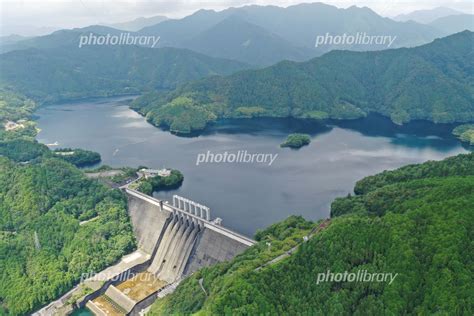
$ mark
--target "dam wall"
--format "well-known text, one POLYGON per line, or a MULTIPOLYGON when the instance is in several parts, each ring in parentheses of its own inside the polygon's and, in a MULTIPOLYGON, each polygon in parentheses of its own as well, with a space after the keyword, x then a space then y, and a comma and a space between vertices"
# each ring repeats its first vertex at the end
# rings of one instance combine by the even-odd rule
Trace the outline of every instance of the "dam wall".
POLYGON ((134 230, 138 240, 139 248, 152 255, 152 261, 147 270, 168 283, 173 282, 183 275, 187 275, 194 272, 203 267, 230 260, 250 246, 254 244, 254 241, 211 221, 209 208, 180 197, 175 197, 174 201, 179 207, 130 189, 125 189, 129 202, 129 212, 134 230))
POLYGON ((128 210, 131 220, 135 236, 138 244, 138 248, 151 255, 153 253, 158 242, 161 234, 166 226, 171 214, 169 212, 161 210, 160 205, 150 203, 134 195, 128 194, 128 210))
POLYGON ((196 241, 197 236, 200 231, 200 227, 192 221, 181 216, 175 216, 173 223, 169 225, 161 242, 151 265, 148 271, 154 274, 160 279, 170 283, 174 282, 181 276, 192 249, 196 241))
POLYGON ((192 273, 201 268, 231 259, 255 243, 248 238, 223 227, 219 218, 211 222, 210 209, 203 205, 179 196, 173 196, 173 205, 125 187, 124 191, 128 198, 128 209, 135 236, 138 242, 138 251, 146 260, 142 260, 132 267, 128 267, 135 256, 123 260, 127 268, 116 272, 121 276, 125 276, 126 280, 112 281, 107 282, 99 289, 89 296, 86 305, 97 315, 138 315, 156 299, 158 294, 167 286, 177 285, 183 277, 192 273), (126 271, 135 272, 133 278, 126 275, 126 271))
POLYGON ((128 199, 128 211, 139 250, 125 256, 116 264, 85 280, 84 284, 93 291, 87 295, 83 294, 82 283, 56 301, 41 309, 34 315, 63 315, 69 313, 71 305, 66 313, 64 308, 75 292, 82 296, 73 304, 77 307, 87 306, 96 315, 142 315, 142 310, 150 306, 157 297, 162 297, 172 292, 185 277, 201 268, 220 262, 230 260, 256 242, 222 226, 222 220, 217 218, 211 222, 210 209, 203 205, 179 196, 173 196, 173 205, 128 188, 124 185, 123 189, 128 199))
POLYGON ((238 240, 229 237, 216 230, 209 228, 205 228, 198 238, 198 241, 196 242, 185 268, 182 274, 187 275, 201 268, 213 265, 220 262, 232 260, 237 255, 243 252, 249 245, 245 244, 238 240))

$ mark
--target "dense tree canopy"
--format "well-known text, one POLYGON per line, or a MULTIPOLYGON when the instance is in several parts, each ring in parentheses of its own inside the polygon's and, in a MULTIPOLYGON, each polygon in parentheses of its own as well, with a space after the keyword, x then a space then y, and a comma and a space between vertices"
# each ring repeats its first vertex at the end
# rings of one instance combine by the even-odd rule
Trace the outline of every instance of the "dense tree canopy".
MULTIPOLYGON (((127 94, 138 94, 144 91, 152 89, 162 90, 175 88, 178 84, 212 75, 222 75, 229 74, 247 67, 243 64, 235 61, 213 58, 184 49, 166 48, 154 49, 135 46, 91 46, 79 48, 74 40, 70 45, 52 48, 32 48, 4 53, 0 61, 0 86, 7 86, 39 102, 49 103, 64 100, 78 99, 90 97, 103 97, 127 94)), ((0 115, 3 108, 0 102, 0 115)))
MULTIPOLYGON (((8 131, 2 128, 0 134, 0 315, 26 315, 63 294, 79 281, 81 273, 98 272, 110 265, 135 248, 135 242, 126 209, 126 200, 119 191, 109 189, 95 180, 87 179, 80 170, 65 160, 78 164, 96 158, 98 154, 79 150, 80 155, 59 155, 34 140, 36 132, 33 121, 33 129, 23 128, 8 131), (84 221, 93 218, 97 219, 86 223, 84 221)), ((28 120, 35 107, 33 102, 20 96, 0 91, 0 121, 28 120)))
POLYGON ((78 148, 74 149, 68 148, 62 148, 54 151, 53 154, 57 157, 73 164, 78 167, 86 166, 96 164, 100 162, 101 158, 99 153, 78 148))
POLYGON ((311 136, 307 134, 303 134, 296 133, 288 135, 287 139, 279 146, 282 147, 288 147, 296 149, 304 146, 309 144, 311 141, 311 136))
POLYGON ((59 159, 41 158, 37 162, 26 165, 17 164, 5 158, 0 158, 0 254, 0 297, 2 302, 0 312, 14 315, 25 314, 47 303, 68 290, 79 280, 81 273, 100 271, 134 249, 134 239, 126 210, 126 202, 120 192, 111 190, 95 181, 86 179, 81 172, 71 165, 59 159), (99 219, 80 226, 80 222, 97 216, 99 219))

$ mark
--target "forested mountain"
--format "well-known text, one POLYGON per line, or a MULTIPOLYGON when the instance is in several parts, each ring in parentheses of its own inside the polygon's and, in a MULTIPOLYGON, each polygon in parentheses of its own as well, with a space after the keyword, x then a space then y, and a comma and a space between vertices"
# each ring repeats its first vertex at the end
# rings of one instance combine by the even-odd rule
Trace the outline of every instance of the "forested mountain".
POLYGON ((34 139, 36 132, 34 123, 29 120, 36 105, 32 100, 8 90, 0 90, 0 183, 0 315, 27 315, 71 289, 79 281, 81 274, 104 269, 135 248, 135 241, 126 208, 126 200, 120 192, 109 189, 95 180, 87 179, 81 171, 67 161, 79 165, 99 159, 99 155, 88 151, 68 149, 76 154, 64 156, 50 150, 45 145, 37 143, 34 139), (14 130, 4 130, 3 123, 7 120, 20 120, 25 127, 14 130), (84 224, 85 221, 96 217, 96 220, 84 224))
POLYGON ((334 45, 330 44, 315 47, 316 36, 328 33, 334 35, 353 35, 364 32, 371 35, 378 35, 397 36, 392 47, 411 46, 427 43, 442 34, 436 29, 413 22, 398 22, 380 16, 368 8, 351 7, 347 9, 341 9, 321 3, 310 3, 291 6, 284 8, 273 6, 246 6, 238 8, 232 8, 218 12, 210 10, 201 10, 189 16, 179 20, 170 20, 143 29, 138 33, 157 35, 161 37, 159 45, 186 48, 205 53, 211 52, 215 56, 226 58, 235 58, 240 61, 258 65, 271 65, 274 61, 289 60, 302 61, 311 57, 317 56, 334 49, 369 50, 378 50, 386 48, 379 45, 334 45), (239 46, 240 54, 235 54, 228 46, 220 43, 231 43, 232 47, 239 46), (259 28, 258 32, 247 33, 248 28, 259 28), (256 46, 258 42, 267 43, 257 47, 245 44, 250 42, 256 46), (206 44, 199 45, 199 38, 205 38, 206 44), (230 18, 233 23, 219 24, 230 18), (269 43, 269 36, 275 39, 269 43))
POLYGON ((216 118, 267 116, 271 117, 322 118, 349 119, 363 117, 372 111, 390 117, 395 123, 400 124, 417 119, 424 119, 436 122, 461 122, 474 120, 474 60, 472 56, 474 33, 465 31, 416 48, 407 48, 373 52, 334 51, 304 63, 283 62, 264 69, 243 71, 226 77, 212 77, 187 84, 170 93, 156 93, 144 96, 136 100, 132 107, 144 114, 154 125, 170 127, 172 131, 184 133, 201 128, 216 118))
POLYGON ((231 261, 201 270, 180 284, 174 293, 155 302, 150 315, 226 315, 373 315, 444 314, 471 315, 474 311, 472 296, 474 276, 473 244, 474 206, 474 154, 467 154, 441 161, 411 166, 364 179, 357 185, 365 187, 362 194, 338 199, 332 204, 332 219, 314 224, 297 217, 291 217, 256 234, 259 243, 231 261), (362 270, 371 273, 398 273, 392 282, 355 282, 330 280, 321 282, 320 275, 328 273, 357 273, 362 270), (292 255, 274 261, 270 260, 298 245, 292 255), (305 243, 302 236, 311 236, 305 243))
MULTIPOLYGON (((39 154, 33 163, 22 165, 0 156, 0 254, 0 295, 1 299, 0 314, 20 315, 29 313, 64 293, 80 280, 81 273, 101 270, 112 264, 136 247, 126 209, 126 201, 120 193, 109 189, 95 181, 86 179, 82 172, 71 165, 58 159, 44 158, 39 154), (98 219, 84 225, 79 225, 80 221, 97 217, 98 219)), ((25 151, 25 146, 16 148, 25 151)), ((36 146, 32 141, 28 147, 36 146)), ((0 141, 0 148, 5 145, 0 141)))
MULTIPOLYGON (((371 36, 390 36, 394 40, 390 48, 413 46, 424 44, 448 33, 435 27, 414 22, 399 22, 380 16, 368 8, 353 7, 342 9, 321 3, 291 5, 286 8, 271 6, 260 6, 254 5, 227 9, 222 11, 202 10, 184 18, 161 21, 154 25, 143 28, 132 35, 151 35, 161 37, 157 47, 167 47, 186 48, 217 57, 237 60, 257 66, 268 66, 276 62, 284 60, 304 61, 334 49, 345 49, 361 51, 386 49, 388 44, 370 44, 344 43, 334 44, 330 42, 315 47, 317 36, 336 36, 364 34, 371 36)), ((70 42, 78 43, 77 37, 81 34, 95 33, 102 34, 108 33, 113 34, 124 31, 103 26, 90 26, 90 27, 58 31, 50 35, 28 39, 8 44, 0 44, 0 51, 4 52, 32 47, 39 48, 61 47, 70 42)))
MULTIPOLYGON (((232 13, 240 16, 255 24, 265 28, 298 46, 313 48, 316 35, 324 35, 328 33, 336 35, 349 34, 354 34, 358 32, 365 32, 372 35, 387 35, 398 36, 393 47, 420 45, 429 41, 438 36, 437 32, 424 25, 411 22, 405 23, 397 22, 379 15, 367 7, 360 7, 354 6, 344 9, 322 3, 304 3, 285 8, 270 6, 247 6, 240 8, 229 9, 232 13)), ((317 53, 322 53, 334 49, 351 49, 351 46, 330 46, 324 47, 317 53)), ((379 47, 368 45, 361 50, 384 49, 379 47)))
POLYGON ((210 57, 184 49, 166 48, 155 49, 133 46, 90 46, 78 47, 78 37, 76 42, 66 44, 62 47, 39 49, 32 48, 24 50, 8 52, 1 55, 0 64, 0 86, 8 87, 40 102, 51 102, 68 99, 126 94, 137 94, 149 89, 171 89, 182 83, 212 75, 222 74, 229 74, 248 67, 247 65, 238 62, 210 57))
POLYGON ((236 16, 229 16, 214 26, 206 30, 189 40, 183 42, 182 46, 201 53, 211 56, 232 59, 255 65, 270 65, 285 59, 296 60, 305 60, 311 58, 314 54, 310 48, 306 49, 299 47, 257 25, 248 22, 236 16))
POLYGON ((0 52, 2 53, 11 51, 20 50, 31 48, 44 49, 51 49, 67 47, 70 49, 77 48, 80 40, 80 36, 85 35, 89 35, 90 33, 97 34, 104 34, 119 35, 122 31, 110 27, 95 25, 82 28, 78 28, 70 30, 59 30, 47 35, 35 37, 30 37, 22 40, 10 41, 0 41, 0 52))

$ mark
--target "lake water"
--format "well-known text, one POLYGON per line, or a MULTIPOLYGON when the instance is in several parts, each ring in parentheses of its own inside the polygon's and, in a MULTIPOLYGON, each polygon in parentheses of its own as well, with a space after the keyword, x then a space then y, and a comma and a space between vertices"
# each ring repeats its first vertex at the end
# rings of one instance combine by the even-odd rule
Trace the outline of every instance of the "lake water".
POLYGON ((386 169, 392 169, 408 164, 440 159, 468 151, 450 133, 453 127, 449 125, 437 125, 427 122, 414 122, 402 127, 393 124, 387 119, 376 115, 363 120, 322 123, 284 119, 232 120, 219 122, 196 137, 178 137, 148 124, 143 117, 128 108, 120 97, 43 107, 37 112, 40 132, 37 138, 41 143, 52 144, 58 141, 59 147, 78 147, 100 152, 104 164, 116 167, 143 165, 152 168, 175 168, 181 170, 185 177, 183 185, 177 190, 156 195, 169 200, 174 193, 211 207, 212 217, 221 217, 225 225, 247 235, 294 214, 298 214, 312 220, 328 217, 331 200, 352 192, 355 181, 386 169), (209 152, 213 154, 236 153, 243 151, 252 154, 279 154, 272 165, 260 163, 212 163, 196 165, 198 155, 209 152), (303 132, 312 135, 311 144, 298 150, 278 148, 289 133, 303 132))

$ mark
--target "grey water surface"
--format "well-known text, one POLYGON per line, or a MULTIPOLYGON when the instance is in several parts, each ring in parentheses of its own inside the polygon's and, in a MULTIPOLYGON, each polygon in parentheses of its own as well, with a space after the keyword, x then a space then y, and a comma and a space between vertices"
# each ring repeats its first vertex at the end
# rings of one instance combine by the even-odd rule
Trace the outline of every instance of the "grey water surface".
POLYGON ((101 153, 103 164, 114 166, 146 166, 152 168, 175 168, 183 172, 185 179, 182 187, 174 191, 155 193, 158 197, 170 200, 174 193, 211 207, 212 217, 222 217, 224 225, 247 235, 253 235, 257 229, 262 229, 293 214, 298 214, 312 220, 328 217, 331 201, 352 192, 355 182, 363 177, 408 164, 440 159, 469 151, 450 134, 453 126, 419 121, 400 127, 383 117, 372 115, 365 119, 353 121, 332 121, 322 122, 285 119, 224 120, 210 127, 200 134, 192 137, 179 137, 150 125, 144 118, 132 110, 123 102, 124 98, 111 98, 62 104, 44 107, 37 111, 39 128, 38 141, 47 144, 59 143, 57 147, 79 147, 101 153), (250 154, 278 154, 272 165, 266 163, 222 162, 196 164, 198 155, 223 154, 227 151, 228 155, 246 151, 250 154), (279 147, 289 133, 300 132, 311 134, 311 144, 298 150, 279 147))

